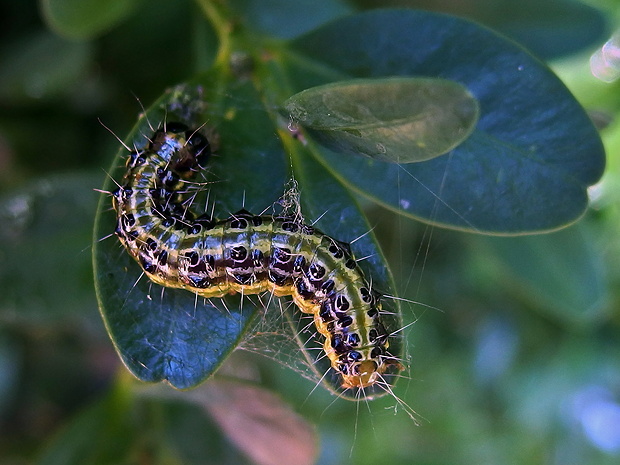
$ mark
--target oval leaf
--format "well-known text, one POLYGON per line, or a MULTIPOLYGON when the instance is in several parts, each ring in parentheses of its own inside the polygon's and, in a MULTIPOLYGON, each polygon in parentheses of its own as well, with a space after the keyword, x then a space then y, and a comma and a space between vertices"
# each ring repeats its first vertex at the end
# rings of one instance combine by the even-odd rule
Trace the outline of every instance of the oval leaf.
POLYGON ((253 29, 277 38, 292 38, 302 33, 307 32, 337 17, 343 16, 352 12, 354 8, 344 0, 330 0, 322 3, 320 8, 317 8, 316 0, 297 0, 293 2, 286 0, 231 0, 227 3, 234 9, 235 22, 241 22, 253 29))
POLYGON ((6 318, 14 318, 18 321, 33 323, 43 323, 48 327, 66 322, 69 316, 84 315, 86 309, 95 310, 96 306, 92 293, 92 284, 88 251, 91 241, 91 231, 97 199, 92 189, 99 182, 95 176, 83 174, 71 174, 40 179, 15 191, 0 197, 0 255, 7 266, 0 267, 0 307, 6 318))
MULTIPOLYGON (((119 249, 117 241, 113 238, 96 244, 94 258, 97 289, 101 310, 108 330, 124 362, 138 378, 149 381, 168 380, 174 387, 185 388, 194 386, 209 377, 250 329, 256 310, 250 299, 226 298, 226 307, 215 305, 220 299, 205 302, 188 291, 161 288, 142 278, 140 268, 128 254, 119 249)), ((195 94, 203 88, 210 89, 202 96, 191 95, 182 87, 166 95, 150 108, 126 140, 127 146, 141 148, 156 127, 163 121, 188 121, 187 106, 206 101, 205 111, 196 118, 195 124, 206 121, 205 131, 213 130, 217 153, 209 162, 207 179, 199 179, 208 193, 209 212, 213 206, 215 218, 224 218, 243 207, 254 212, 268 211, 283 194, 289 177, 288 168, 290 164, 281 140, 272 136, 276 129, 250 81, 227 81, 217 70, 201 78, 195 94)), ((301 202, 307 222, 311 222, 327 210, 334 215, 327 232, 339 240, 351 240, 367 232, 368 228, 360 211, 351 200, 341 196, 325 197, 327 187, 313 194, 305 186, 319 178, 328 186, 336 181, 324 171, 299 170, 298 175, 304 177, 304 191, 301 202), (312 208, 304 199, 312 196, 312 208)), ((373 256, 368 261, 375 269, 377 276, 372 277, 373 283, 387 283, 384 263, 375 243, 368 236, 359 241, 364 256, 373 256)), ((115 221, 109 198, 103 198, 99 208, 95 238, 105 237, 113 231, 115 221)), ((127 149, 122 149, 113 164, 110 176, 120 182, 124 171, 122 158, 127 149)), ((115 187, 109 179, 103 189, 110 191, 115 187)))
POLYGON ((291 463, 303 465, 313 465, 318 454, 318 441, 317 434, 309 424, 278 397, 268 391, 251 385, 229 380, 214 380, 214 382, 207 383, 200 393, 194 392, 191 398, 212 415, 231 441, 258 465, 277 465, 283 463, 291 463), (274 449, 273 444, 280 444, 274 449))
POLYGON ((314 138, 331 150, 354 154, 362 154, 381 161, 400 163, 420 162, 445 154, 466 139, 473 129, 477 120, 479 111, 476 99, 460 84, 442 79, 422 78, 389 78, 385 79, 363 79, 343 81, 307 89, 289 98, 284 105, 294 122, 309 130, 314 138))
POLYGON ((314 463, 318 452, 316 433, 311 426, 280 398, 269 391, 251 384, 245 381, 234 378, 227 379, 216 377, 191 392, 183 392, 173 391, 162 386, 151 386, 141 387, 135 391, 140 397, 164 400, 180 400, 193 406, 211 416, 223 431, 229 441, 236 445, 254 463, 262 465, 275 465, 283 463, 305 464, 310 465, 314 463), (274 448, 275 443, 280 447, 274 448))
MULTIPOLYGON (((257 309, 248 304, 243 306, 238 299, 205 301, 186 291, 162 288, 154 285, 144 278, 139 267, 129 255, 120 249, 115 237, 99 241, 114 231, 115 217, 109 197, 103 197, 98 208, 93 255, 96 288, 100 309, 108 331, 122 359, 133 374, 145 381, 166 381, 178 388, 187 388, 197 385, 212 374, 249 329, 257 309)), ((222 148, 222 153, 228 152, 217 165, 218 179, 223 180, 229 175, 241 182, 245 176, 268 173, 286 180, 284 162, 279 172, 272 159, 281 155, 281 148, 265 142, 272 140, 270 123, 262 111, 262 125, 259 112, 248 109, 237 119, 228 112, 229 120, 218 125, 219 134, 223 137, 231 132, 239 135, 233 139, 235 143, 222 148), (255 136, 264 142, 261 149, 272 157, 256 157, 257 146, 255 136), (246 116, 254 122, 249 137, 241 136, 247 126, 246 116), (269 138, 265 139, 265 131, 269 131, 269 138)), ((151 125, 158 127, 164 121, 188 121, 187 106, 209 98, 211 113, 198 115, 200 122, 208 120, 214 124, 225 114, 217 108, 237 108, 238 104, 218 97, 197 95, 200 87, 181 86, 165 95, 146 112, 125 141, 128 147, 142 147, 153 132, 151 125)), ((243 193, 236 190, 236 181, 215 183, 211 191, 211 199, 216 199, 215 215, 222 215, 241 208, 243 193), (239 201, 235 210, 228 210, 228 205, 220 196, 239 201)), ((264 206, 266 196, 273 200, 274 187, 269 180, 252 184, 246 183, 248 195, 256 194, 253 201, 264 206)), ((121 149, 115 160, 103 190, 110 191, 116 186, 111 179, 122 180, 125 149, 121 149)), ((247 102, 258 102, 241 89, 237 89, 236 96, 244 95, 247 102)))
POLYGON ((328 166, 352 186, 379 202, 404 214, 435 224, 481 232, 519 233, 557 228, 575 220, 584 212, 588 201, 586 189, 600 178, 605 165, 603 148, 599 135, 585 112, 555 75, 544 65, 518 46, 487 29, 458 18, 418 11, 390 11, 371 12, 341 19, 291 42, 297 58, 289 63, 290 81, 296 83, 299 90, 325 83, 329 77, 430 76, 453 80, 465 86, 480 103, 480 119, 471 136, 447 155, 420 163, 405 165, 386 164, 375 160, 346 158, 324 151, 322 155, 328 166))
POLYGON ((71 38, 82 39, 92 38, 110 29, 133 12, 141 0, 40 0, 41 9, 45 20, 50 28, 60 34, 71 38))
MULTIPOLYGON (((300 144, 291 154, 294 174, 300 190, 303 194, 301 201, 302 209, 312 221, 308 221, 330 236, 349 243, 359 265, 376 290, 384 295, 393 295, 395 288, 392 275, 369 224, 360 211, 350 191, 338 181, 332 178, 329 172, 310 152, 307 147, 300 144), (326 198, 331 200, 327 210, 324 202, 326 198)), ((339 377, 326 376, 330 365, 327 357, 316 357, 316 341, 312 333, 304 330, 308 325, 307 319, 298 314, 291 317, 290 323, 293 327, 297 342, 303 348, 311 347, 304 351, 306 361, 316 379, 320 379, 327 388, 342 397, 359 399, 359 393, 350 389, 343 392, 339 377)), ((389 334, 397 333, 389 341, 390 353, 403 360, 408 358, 403 354, 404 346, 401 341, 403 324, 399 301, 386 298, 382 298, 382 323, 389 334)), ((365 388, 364 396, 368 398, 381 396, 389 393, 385 386, 393 385, 398 377, 391 374, 383 374, 384 382, 365 388)))
POLYGON ((598 323, 603 319, 608 311, 609 296, 607 290, 605 273, 602 254, 594 245, 596 241, 581 222, 571 227, 548 234, 508 238, 502 237, 473 237, 473 243, 480 245, 476 255, 495 262, 497 269, 490 271, 495 275, 503 276, 502 283, 506 283, 509 289, 519 293, 531 300, 540 308, 561 321, 574 326, 585 326, 598 323))
POLYGON ((89 43, 83 43, 66 40, 47 31, 27 35, 19 41, 15 41, 5 48, 0 60, 4 64, 0 69, 0 99, 4 102, 21 103, 25 100, 50 99, 66 93, 70 93, 78 87, 82 79, 88 74, 89 68, 92 64, 93 48, 89 43))

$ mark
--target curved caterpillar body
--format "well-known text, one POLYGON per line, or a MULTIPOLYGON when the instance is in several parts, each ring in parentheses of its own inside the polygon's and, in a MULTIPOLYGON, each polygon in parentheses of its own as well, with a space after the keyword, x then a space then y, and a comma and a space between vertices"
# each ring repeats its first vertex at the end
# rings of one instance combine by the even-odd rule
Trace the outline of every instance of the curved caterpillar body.
POLYGON ((290 295, 301 311, 312 315, 318 332, 325 337, 323 347, 333 369, 340 375, 342 388, 365 388, 381 381, 383 374, 403 369, 397 359, 387 351, 389 334, 381 321, 381 296, 374 291, 357 264, 348 246, 293 218, 285 216, 254 215, 243 210, 226 219, 215 220, 206 215, 197 216, 184 205, 183 186, 200 168, 212 152, 206 137, 182 124, 170 122, 154 133, 145 149, 132 152, 127 162, 127 171, 121 187, 113 193, 113 204, 117 214, 116 233, 123 245, 152 281, 165 287, 182 288, 204 297, 221 297, 232 293, 256 294, 268 291, 278 296, 290 295))

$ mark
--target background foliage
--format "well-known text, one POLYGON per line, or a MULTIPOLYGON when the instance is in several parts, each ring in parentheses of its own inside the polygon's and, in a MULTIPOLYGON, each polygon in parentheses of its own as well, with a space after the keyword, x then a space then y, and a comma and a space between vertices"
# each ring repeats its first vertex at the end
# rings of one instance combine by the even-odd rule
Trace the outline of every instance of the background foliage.
POLYGON ((523 43, 551 65, 601 128, 608 155, 608 169, 603 181, 590 190, 592 206, 580 222, 556 233, 511 238, 482 236, 432 227, 369 205, 367 211, 397 280, 400 294, 430 306, 405 307, 405 319, 416 323, 407 330, 412 370, 396 392, 424 418, 418 427, 388 398, 367 405, 338 401, 294 371, 252 354, 235 354, 217 380, 187 393, 137 383, 120 363, 100 320, 94 295, 90 265, 91 233, 99 187, 119 143, 96 120, 124 135, 133 126, 142 102, 151 103, 168 87, 210 67, 217 51, 217 38, 193 1, 41 1, 38 5, 1 2, 3 17, 11 18, 0 42, 0 260, 0 456, 2 463, 270 463, 274 443, 294 463, 308 463, 317 452, 319 463, 616 463, 620 450, 620 338, 618 330, 618 142, 619 84, 596 81, 588 66, 589 57, 619 26, 615 1, 500 2, 362 1, 301 2, 236 0, 229 2, 239 18, 267 35, 289 39, 334 18, 377 5, 436 9, 475 19, 523 43), (231 382, 231 376, 247 379, 247 385, 231 382))

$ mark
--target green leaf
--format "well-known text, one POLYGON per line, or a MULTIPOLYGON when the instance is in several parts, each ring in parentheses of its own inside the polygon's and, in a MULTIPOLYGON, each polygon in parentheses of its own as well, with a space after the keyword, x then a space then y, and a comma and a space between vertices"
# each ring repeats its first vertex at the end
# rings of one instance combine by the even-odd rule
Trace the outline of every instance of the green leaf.
POLYGON ((549 0, 542 2, 535 0, 525 0, 517 2, 509 0, 495 0, 492 11, 481 9, 473 15, 472 19, 478 20, 513 39, 523 45, 537 55, 547 60, 575 53, 598 45, 605 40, 605 33, 609 28, 603 12, 583 2, 571 0, 549 0))
MULTIPOLYGON (((403 334, 398 332, 403 325, 399 301, 389 299, 394 293, 395 287, 392 275, 369 224, 362 214, 351 192, 340 182, 334 179, 326 168, 312 154, 306 147, 298 146, 291 152, 293 172, 301 195, 300 201, 307 220, 330 236, 349 243, 360 267, 375 289, 385 296, 382 300, 383 313, 382 322, 389 334, 396 332, 397 336, 390 339, 390 352, 405 359, 402 354, 404 344, 400 338, 403 334), (325 204, 324 199, 329 199, 329 205, 325 204)), ((346 398, 356 396, 355 391, 342 391, 338 376, 333 379, 325 375, 329 367, 329 360, 325 357, 316 357, 315 351, 304 351, 307 365, 330 391, 346 398)), ((315 347, 312 332, 304 331, 308 324, 307 319, 300 319, 298 315, 292 314, 289 323, 293 326, 299 347, 315 347)), ((379 384, 365 389, 365 395, 377 397, 387 393, 379 384)), ((397 380, 391 375, 384 375, 384 379, 391 385, 397 380)))
POLYGON ((91 243, 91 232, 97 198, 93 189, 98 183, 99 176, 81 173, 54 176, 37 180, 0 198, 0 254, 3 263, 10 265, 0 267, 0 308, 4 317, 24 322, 51 325, 85 313, 87 309, 95 310, 96 303, 93 297, 89 247, 91 243))
POLYGON ((477 249, 476 255, 492 261, 495 271, 490 272, 495 276, 503 276, 501 280, 508 290, 520 295, 548 314, 570 325, 582 326, 595 324, 604 319, 608 311, 609 297, 607 290, 607 280, 601 252, 594 244, 595 240, 588 228, 581 222, 575 226, 547 234, 509 238, 489 237, 481 237, 471 238, 477 249))
POLYGON ((413 9, 427 9, 463 17, 492 28, 523 45, 536 55, 548 60, 587 50, 601 44, 605 39, 605 35, 610 30, 604 11, 612 8, 616 5, 606 0, 589 4, 578 0, 524 0, 516 2, 512 0, 460 0, 456 2, 441 2, 418 0, 355 0, 354 3, 367 8, 385 8, 391 6, 409 7, 413 9))
POLYGON ((307 89, 289 98, 284 105, 294 122, 309 130, 310 134, 326 147, 337 152, 366 155, 377 160, 398 163, 407 163, 424 161, 444 154, 466 139, 473 129, 477 120, 479 109, 476 101, 463 86, 453 82, 440 79, 408 78, 387 78, 343 81, 307 89))
POLYGON ((94 403, 74 417, 69 423, 44 449, 37 463, 41 465, 72 465, 85 464, 102 465, 123 463, 135 443, 137 429, 128 413, 132 403, 129 393, 117 388, 111 391, 104 397, 94 403))
MULTIPOLYGON (((133 374, 145 381, 167 381, 176 388, 188 388, 200 383, 213 373, 239 342, 251 325, 256 309, 246 303, 243 309, 238 298, 227 299, 227 305, 219 299, 205 301, 186 291, 155 287, 145 278, 141 277, 141 270, 129 255, 119 249, 117 240, 113 238, 106 241, 96 242, 93 251, 96 287, 100 309, 108 331, 122 359, 133 374)), ((228 153, 214 171, 217 179, 224 180, 230 175, 243 181, 245 175, 256 175, 267 170, 276 175, 271 162, 263 157, 255 157, 257 148, 254 137, 261 136, 259 115, 250 108, 235 115, 236 105, 218 95, 203 96, 209 100, 211 110, 222 106, 230 109, 227 115, 228 120, 217 126, 222 140, 233 140, 237 143, 220 148, 228 153), (246 118, 252 118, 254 132, 243 131, 238 125, 246 126, 246 118), (229 131, 250 136, 231 137, 229 131)), ((164 120, 189 122, 186 106, 203 100, 198 86, 179 86, 166 94, 147 111, 126 139, 126 144, 131 147, 141 147, 153 132, 150 125, 159 127, 164 120)), ((210 193, 210 200, 215 202, 215 215, 236 211, 241 207, 243 193, 236 189, 237 183, 220 182, 210 193), (238 202, 234 210, 228 210, 229 204, 221 196, 238 202)), ((115 221, 109 198, 103 196, 98 209, 94 240, 110 235, 114 229, 115 221)), ((121 149, 113 164, 103 190, 111 191, 115 187, 112 178, 121 180, 126 150, 121 149)), ((266 181, 248 184, 247 192, 261 198, 261 188, 273 193, 274 186, 266 181)), ((224 111, 215 111, 209 115, 200 115, 201 121, 209 120, 213 124, 224 116, 224 111)), ((246 85, 245 89, 239 88, 233 94, 238 97, 251 88, 246 85)))
POLYGON ((33 34, 12 42, 9 47, 5 49, 1 59, 3 65, 0 69, 0 97, 4 102, 17 103, 21 100, 29 100, 48 99, 73 90, 76 85, 87 73, 92 61, 93 50, 89 43, 82 43, 72 42, 45 31, 40 33, 33 34))
POLYGON ((376 160, 345 158, 324 150, 322 155, 326 163, 351 186, 384 205, 410 216, 439 225, 480 232, 519 233, 556 228, 576 220, 587 207, 587 187, 599 180, 604 168, 604 152, 599 135, 585 112, 553 73, 519 46, 484 28, 461 19, 424 12, 392 10, 366 13, 341 19, 292 41, 293 52, 288 61, 290 79, 298 91, 335 80, 395 76, 424 76, 452 80, 466 87, 480 104, 480 118, 471 136, 448 154, 425 162, 406 165, 387 164, 376 160))
POLYGON ((60 34, 70 38, 79 39, 85 39, 92 38, 106 32, 134 12, 141 0, 39 0, 44 19, 50 28, 60 34))
POLYGON ((343 0, 329 0, 321 3, 319 9, 315 0, 297 0, 293 2, 289 0, 230 0, 228 3, 235 9, 235 20, 241 19, 247 23, 248 27, 256 29, 273 37, 290 38, 313 29, 328 21, 352 12, 352 8, 343 0))
MULTIPOLYGON (((161 288, 141 277, 141 268, 118 245, 114 237, 96 244, 94 251, 95 280, 100 307, 107 329, 127 367, 140 379, 148 381, 166 380, 175 387, 184 388, 195 386, 210 376, 250 329, 257 309, 251 301, 232 297, 225 300, 226 310, 217 298, 206 302, 187 291, 161 288)), ((288 170, 291 163, 286 154, 282 140, 272 136, 278 129, 263 105, 251 82, 245 79, 236 79, 217 69, 199 78, 193 86, 180 86, 167 93, 149 109, 124 142, 130 147, 141 147, 162 121, 188 121, 187 107, 206 101, 205 109, 190 124, 200 125, 206 121, 205 132, 213 131, 212 138, 216 150, 208 166, 208 176, 203 181, 210 212, 212 207, 216 218, 225 218, 242 207, 254 212, 271 211, 275 202, 284 194, 290 176, 288 170)), ((311 222, 329 209, 328 216, 336 215, 328 232, 340 240, 351 240, 369 231, 356 205, 339 194, 327 199, 323 196, 335 181, 323 170, 316 173, 305 169, 298 172, 314 185, 320 178, 325 184, 321 191, 308 190, 303 180, 302 203, 307 222, 311 222), (307 206, 307 197, 316 198, 312 207, 307 206)), ((372 283, 385 283, 384 290, 390 288, 384 263, 369 235, 358 242, 364 256, 372 256, 368 261, 377 273, 372 283)), ((109 236, 114 229, 115 219, 108 197, 103 197, 99 207, 95 238, 109 236)), ((122 149, 113 163, 110 176, 121 182, 126 149, 122 149)), ((286 133, 287 140, 301 151, 302 144, 286 133)), ((114 190, 114 183, 109 178, 102 190, 114 190)))

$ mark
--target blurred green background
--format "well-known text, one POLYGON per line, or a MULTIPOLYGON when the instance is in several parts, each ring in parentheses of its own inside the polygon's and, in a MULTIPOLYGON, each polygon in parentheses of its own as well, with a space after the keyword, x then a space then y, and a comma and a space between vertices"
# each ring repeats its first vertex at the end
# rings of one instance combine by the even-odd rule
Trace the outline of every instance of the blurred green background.
MULTIPOLYGON (((620 460, 619 206, 620 90, 618 82, 604 82, 591 75, 590 60, 620 25, 620 5, 613 0, 516 2, 484 0, 336 1, 236 0, 232 5, 265 33, 289 38, 335 17, 375 6, 402 6, 437 10, 477 20, 523 43, 551 65, 600 127, 609 158, 605 179, 590 190, 592 206, 581 221, 565 230, 545 235, 510 238, 486 237, 446 230, 407 220, 370 205, 367 211, 393 268, 401 295, 424 305, 404 305, 408 344, 411 370, 395 392, 420 415, 419 427, 388 397, 368 404, 339 401, 294 371, 255 354, 235 354, 228 369, 278 393, 266 402, 304 430, 298 445, 290 436, 293 429, 253 437, 268 450, 290 441, 306 463, 317 452, 317 463, 472 464, 615 464, 620 460), (293 410, 317 429, 305 428, 293 410), (320 450, 315 452, 312 431, 316 431, 320 450)), ((206 386, 186 397, 139 385, 123 368, 103 327, 93 289, 91 263, 92 225, 100 186, 119 143, 99 121, 122 136, 133 126, 143 101, 147 106, 167 88, 208 67, 216 51, 216 38, 191 0, 116 1, 100 15, 100 1, 76 2, 16 2, 0 0, 0 62, 0 464, 115 464, 286 463, 247 452, 249 447, 212 403, 227 390, 206 386)), ((230 412, 252 410, 242 397, 231 401, 230 412)))

